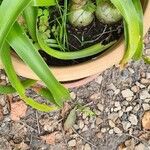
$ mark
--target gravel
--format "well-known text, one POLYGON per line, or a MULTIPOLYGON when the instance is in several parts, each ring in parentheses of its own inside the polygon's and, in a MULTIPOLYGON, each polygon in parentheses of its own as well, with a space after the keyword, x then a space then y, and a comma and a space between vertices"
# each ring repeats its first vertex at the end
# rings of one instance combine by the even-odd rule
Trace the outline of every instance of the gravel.
MULTIPOLYGON (((18 145, 15 144, 23 145, 24 142, 30 149, 38 149, 71 150, 116 150, 120 144, 125 143, 124 145, 126 149, 145 150, 149 150, 148 145, 150 148, 149 132, 144 130, 141 121, 144 113, 150 109, 150 65, 145 64, 142 60, 138 62, 131 62, 124 70, 120 71, 117 67, 113 66, 112 68, 106 70, 93 81, 81 87, 70 89, 71 97, 71 101, 67 102, 67 108, 63 108, 63 116, 61 111, 46 113, 39 112, 29 107, 25 116, 18 122, 13 122, 10 117, 10 107, 6 96, 0 95, 0 104, 2 107, 3 119, 0 123, 0 149, 17 149, 18 145), (87 108, 88 112, 81 110, 76 112, 77 115, 75 123, 68 131, 64 131, 63 126, 66 119, 69 113, 77 104, 79 104, 87 108), (45 135, 55 133, 55 132, 59 133, 52 139, 56 138, 53 144, 46 144, 46 142, 41 140, 40 137, 45 135), (92 111, 94 115, 89 115, 92 111), (140 138, 142 134, 144 138, 140 138)), ((39 101, 43 102, 42 98, 34 93, 30 88, 27 93, 32 97, 39 101)), ((7 79, 3 71, 0 70, 0 78, 1 84, 5 84, 7 79)), ((18 96, 14 93, 12 102, 18 100, 18 96)), ((149 129, 149 125, 148 127, 145 129, 149 129)))

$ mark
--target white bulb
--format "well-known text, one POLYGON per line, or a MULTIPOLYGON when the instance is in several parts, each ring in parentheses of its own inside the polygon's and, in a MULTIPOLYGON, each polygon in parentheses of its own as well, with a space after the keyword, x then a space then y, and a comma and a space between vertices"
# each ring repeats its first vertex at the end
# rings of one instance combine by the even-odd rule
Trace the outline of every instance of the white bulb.
POLYGON ((73 26, 77 27, 81 27, 89 25, 93 20, 94 16, 93 13, 86 11, 82 9, 78 9, 76 10, 70 11, 70 13, 68 17, 69 21, 73 26))

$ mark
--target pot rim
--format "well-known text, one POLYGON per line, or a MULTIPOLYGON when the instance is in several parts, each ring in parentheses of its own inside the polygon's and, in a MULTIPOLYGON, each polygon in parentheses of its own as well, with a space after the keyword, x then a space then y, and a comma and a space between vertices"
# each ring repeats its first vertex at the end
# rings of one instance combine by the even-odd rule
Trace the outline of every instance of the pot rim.
MULTIPOLYGON (((89 76, 97 74, 114 65, 117 65, 120 61, 123 56, 125 47, 124 42, 123 40, 119 40, 111 49, 104 52, 104 53, 94 59, 81 63, 76 65, 70 66, 54 67, 50 67, 50 69, 54 75, 59 81, 63 81, 63 82, 76 80, 88 77, 89 76)), ((26 64, 19 58, 16 55, 12 54, 12 61, 15 69, 18 75, 20 75, 24 77, 36 80, 40 80, 26 64)), ((147 31, 150 26, 150 22, 148 20, 150 16, 149 14, 150 6, 150 1, 148 0, 147 2, 147 6, 144 13, 144 33, 145 35, 147 31)), ((0 68, 3 68, 1 62, 0 63, 0 68)))

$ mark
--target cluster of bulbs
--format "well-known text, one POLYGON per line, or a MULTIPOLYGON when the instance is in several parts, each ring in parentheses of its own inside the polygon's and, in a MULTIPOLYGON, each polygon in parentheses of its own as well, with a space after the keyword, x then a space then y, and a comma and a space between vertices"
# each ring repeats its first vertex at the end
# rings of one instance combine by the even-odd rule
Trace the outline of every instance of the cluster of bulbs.
POLYGON ((71 24, 76 27, 83 27, 89 25, 93 20, 95 16, 101 22, 107 24, 112 24, 118 21, 122 18, 121 14, 119 12, 110 1, 111 0, 97 0, 96 5, 96 6, 93 3, 89 0, 72 0, 71 3, 69 12, 68 19, 71 24), (89 8, 93 6, 95 6, 95 7, 92 9, 89 8))

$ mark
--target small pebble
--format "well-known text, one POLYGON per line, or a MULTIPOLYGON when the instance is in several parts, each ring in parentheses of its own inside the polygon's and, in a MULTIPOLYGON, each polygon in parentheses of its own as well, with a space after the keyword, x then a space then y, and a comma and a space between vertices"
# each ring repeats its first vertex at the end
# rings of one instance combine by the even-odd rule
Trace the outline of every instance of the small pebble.
POLYGON ((120 89, 116 89, 114 92, 115 96, 116 95, 120 93, 120 89))
POLYGON ((126 106, 130 103, 128 101, 124 101, 123 100, 122 105, 126 106))
POLYGON ((140 82, 143 84, 149 84, 150 82, 148 79, 142 78, 140 82))
POLYGON ((109 112, 109 108, 106 108, 105 111, 107 114, 109 112))
POLYGON ((101 139, 103 136, 101 132, 99 132, 96 134, 97 138, 101 139))
POLYGON ((142 106, 145 111, 150 110, 150 105, 146 103, 143 103, 142 106))
POLYGON ((70 96, 73 101, 76 97, 76 94, 73 92, 72 93, 71 91, 70 96))
POLYGON ((113 134, 114 132, 113 128, 112 130, 111 128, 109 131, 109 134, 113 134))
POLYGON ((128 118, 132 125, 137 125, 138 124, 138 120, 136 115, 132 114, 130 114, 129 118, 128 118))
POLYGON ((114 131, 116 134, 121 134, 123 132, 119 129, 121 128, 116 127, 115 126, 114 131))
POLYGON ((96 125, 100 125, 103 121, 101 118, 97 117, 96 120, 96 125))
POLYGON ((122 117, 124 112, 121 110, 118 112, 120 118, 121 117, 122 117))
POLYGON ((150 73, 146 73, 146 78, 149 79, 150 79, 150 73))
POLYGON ((150 103, 150 99, 145 99, 144 102, 146 103, 150 103))
POLYGON ((134 70, 132 68, 128 68, 128 69, 132 75, 134 72, 134 70))
POLYGON ((121 110, 121 106, 120 106, 116 108, 114 108, 114 112, 116 112, 120 110, 121 110))
POLYGON ((129 102, 131 102, 133 98, 134 97, 128 97, 125 99, 129 102))
POLYGON ((71 139, 68 143, 68 146, 71 147, 77 146, 76 145, 76 140, 74 138, 72 141, 71 139))
POLYGON ((104 133, 108 130, 106 128, 102 128, 101 131, 103 133, 104 133))
POLYGON ((133 108, 133 112, 137 113, 135 112, 139 111, 140 107, 140 105, 138 104, 133 108))
POLYGON ((116 89, 116 88, 112 82, 110 85, 109 84, 107 88, 112 90, 115 91, 116 89))
POLYGON ((122 93, 121 91, 123 98, 126 98, 134 96, 133 92, 129 89, 125 89, 127 90, 123 90, 122 93))
POLYGON ((84 122, 81 120, 79 120, 78 124, 80 129, 83 129, 84 125, 84 122))
POLYGON ((104 106, 102 104, 98 103, 97 106, 100 111, 103 111, 104 110, 104 106))
POLYGON ((120 102, 116 101, 118 102, 115 102, 115 107, 120 107, 120 102))
POLYGON ((123 128, 126 132, 131 126, 131 123, 127 121, 128 122, 124 121, 122 122, 123 128))
POLYGON ((140 99, 145 99, 150 98, 150 95, 148 91, 147 90, 143 90, 140 94, 140 99))
POLYGON ((136 85, 140 88, 142 89, 146 87, 146 86, 138 82, 136 82, 136 85))
POLYGON ((96 83, 101 84, 103 79, 103 77, 102 76, 98 76, 95 80, 95 82, 98 82, 96 83))
POLYGON ((84 150, 91 150, 91 148, 89 144, 87 142, 84 147, 84 150))
POLYGON ((116 126, 114 122, 111 120, 109 120, 109 126, 113 128, 116 126))
POLYGON ((126 112, 130 112, 133 108, 134 107, 130 106, 126 108, 126 112))
POLYGON ((118 113, 111 113, 108 117, 108 119, 112 120, 114 123, 118 118, 119 117, 118 113))
POLYGON ((82 118, 85 119, 87 118, 87 115, 83 113, 82 118))
POLYGON ((86 124, 82 130, 82 132, 84 132, 88 130, 88 128, 86 124))
POLYGON ((0 95, 0 104, 3 108, 5 106, 6 102, 6 97, 4 95, 0 95))
POLYGON ((137 146, 136 145, 134 150, 148 150, 147 146, 146 148, 144 144, 141 143, 139 144, 137 146))
POLYGON ((139 87, 135 85, 136 86, 134 86, 130 89, 135 93, 136 93, 141 89, 139 87))

